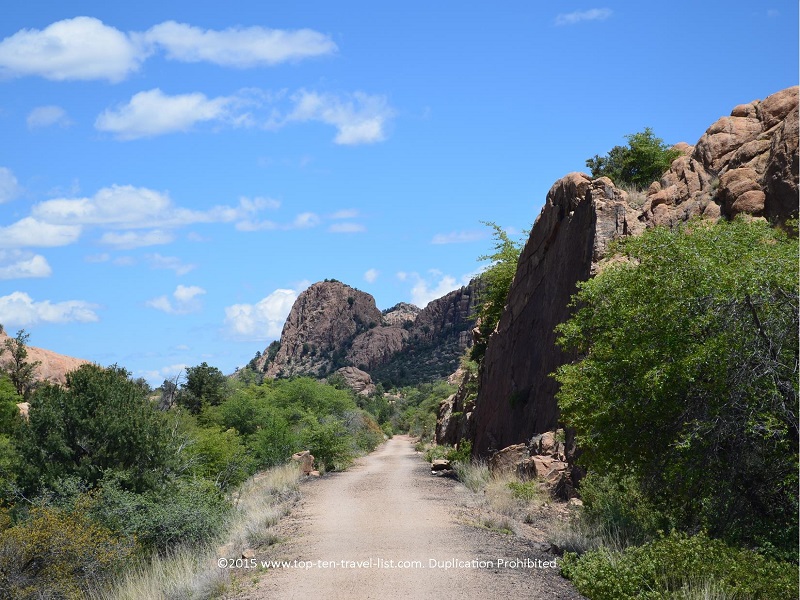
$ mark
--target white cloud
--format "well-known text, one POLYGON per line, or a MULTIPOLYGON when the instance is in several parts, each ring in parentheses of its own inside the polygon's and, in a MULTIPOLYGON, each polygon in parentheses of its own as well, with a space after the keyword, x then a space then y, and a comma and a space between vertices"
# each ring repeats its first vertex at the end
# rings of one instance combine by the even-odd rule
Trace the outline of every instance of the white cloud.
POLYGON ((264 341, 279 338, 286 318, 299 294, 299 290, 287 289, 277 289, 255 304, 236 304, 225 308, 225 323, 232 337, 245 341, 264 341))
POLYGON ((422 278, 416 272, 409 275, 415 282, 411 290, 411 302, 417 306, 424 308, 431 301, 441 297, 454 290, 462 286, 455 278, 449 275, 442 275, 439 271, 433 270, 429 272, 439 280, 430 281, 422 278))
POLYGON ((359 217, 359 211, 355 209, 344 209, 336 212, 330 215, 330 218, 335 220, 340 219, 353 219, 359 217))
POLYGON ((51 247, 68 245, 75 242, 81 235, 81 226, 52 224, 30 217, 26 217, 7 227, 0 227, 0 247, 12 248, 29 247, 51 247))
POLYGON ((398 280, 402 281, 406 281, 408 278, 408 273, 401 271, 396 273, 396 276, 398 280))
POLYGON ((601 21, 611 17, 613 10, 606 8, 596 8, 583 11, 577 11, 570 13, 562 13, 557 15, 555 19, 555 24, 558 26, 573 25, 581 22, 590 21, 601 21))
POLYGON ((111 258, 110 254, 106 253, 99 253, 101 254, 87 255, 84 260, 89 263, 101 263, 108 262, 111 258))
POLYGON ((52 270, 45 257, 41 255, 16 250, 0 251, 0 279, 37 278, 48 277, 52 274, 52 270))
POLYGON ((351 145, 380 142, 386 138, 385 128, 394 114, 385 97, 378 95, 370 95, 360 92, 347 95, 323 94, 302 90, 291 97, 295 104, 294 108, 284 121, 318 121, 337 127, 337 134, 334 140, 336 144, 351 145))
POLYGON ((337 222, 339 223, 334 223, 329 226, 328 231, 334 233, 357 233, 366 231, 366 227, 358 223, 346 222, 337 222))
POLYGON ((104 24, 96 18, 82 16, 55 22, 42 30, 32 29, 23 29, 0 42, 0 75, 11 76, 39 76, 52 80, 86 80, 105 79, 112 82, 122 81, 132 72, 136 71, 147 53, 125 33, 104 24))
POLYGON ((24 327, 41 323, 95 322, 100 319, 95 312, 98 306, 84 301, 74 300, 52 303, 48 301, 36 302, 27 294, 23 292, 14 292, 8 295, 0 297, 0 322, 7 326, 11 325, 24 327))
POLYGON ((431 242, 431 243, 439 245, 459 243, 466 243, 484 239, 487 235, 481 231, 461 231, 459 232, 452 232, 445 234, 435 234, 431 242))
POLYGON ((96 119, 95 125, 96 129, 114 134, 120 140, 130 140, 188 130, 197 123, 223 119, 227 113, 227 108, 232 102, 231 98, 221 97, 209 100, 203 93, 194 93, 171 96, 165 95, 159 88, 135 94, 128 103, 105 111, 96 119))
POLYGON ((309 29, 302 29, 293 31, 269 29, 261 27, 236 27, 219 31, 203 29, 174 21, 168 21, 153 27, 144 34, 144 39, 165 48, 168 59, 186 62, 208 62, 227 67, 246 68, 269 65, 332 53, 337 50, 337 46, 328 36, 309 29))
POLYGON ((169 314, 186 314, 191 312, 195 312, 201 309, 201 305, 198 296, 206 294, 206 290, 198 286, 188 286, 178 285, 172 295, 172 300, 165 295, 147 301, 146 306, 162 311, 169 314))
POLYGON ((81 198, 62 198, 45 201, 33 206, 32 215, 42 221, 55 224, 84 225, 97 225, 120 229, 152 228, 155 223, 163 229, 201 223, 228 222, 250 218, 260 210, 271 206, 269 200, 241 198, 238 206, 218 205, 206 211, 197 211, 175 206, 168 194, 146 188, 127 185, 115 185, 100 189, 94 196, 81 198))
POLYGON ((169 256, 163 256, 157 253, 146 256, 152 268, 157 269, 163 269, 172 270, 179 276, 184 275, 195 269, 197 265, 184 263, 182 260, 177 257, 169 256))
POLYGON ((35 107, 29 114, 26 120, 27 125, 29 129, 34 129, 48 127, 57 125, 61 127, 67 127, 72 124, 65 110, 58 106, 52 105, 35 107))
POLYGON ((10 169, 4 167, 0 167, 0 204, 12 200, 19 194, 21 190, 17 180, 13 173, 10 169))
POLYGON ((128 231, 120 233, 114 232, 108 232, 103 234, 100 239, 101 243, 112 246, 118 249, 124 249, 126 250, 155 245, 161 245, 170 243, 175 239, 171 233, 160 230, 153 230, 142 232, 128 231))
POLYGON ((312 212, 305 212, 297 215, 290 228, 301 229, 312 228, 318 225, 321 221, 320 217, 316 214, 312 212))
POLYGON ((367 282, 372 283, 378 278, 379 273, 380 272, 373 268, 371 268, 364 273, 364 278, 367 282))

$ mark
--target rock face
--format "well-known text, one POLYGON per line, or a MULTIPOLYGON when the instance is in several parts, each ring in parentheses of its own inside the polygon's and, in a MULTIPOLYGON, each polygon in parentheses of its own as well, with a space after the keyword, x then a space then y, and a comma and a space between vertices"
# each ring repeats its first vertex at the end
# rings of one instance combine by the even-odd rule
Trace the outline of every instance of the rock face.
MULTIPOLYGON (((27 360, 30 362, 38 362, 40 363, 35 372, 35 379, 38 381, 45 381, 63 384, 66 382, 66 374, 78 368, 84 364, 90 364, 90 361, 63 355, 44 349, 31 346, 27 346, 28 355, 27 360)), ((10 337, 3 331, 0 335, 0 347, 4 347, 6 341, 10 337)), ((8 355, 0 355, 0 366, 4 366, 8 360, 8 355)))
POLYGON ((648 225, 674 225, 695 216, 716 217, 721 215, 729 217, 744 213, 778 222, 797 215, 798 203, 798 86, 775 93, 763 100, 736 106, 728 117, 722 117, 707 130, 694 147, 688 146, 683 157, 676 159, 667 173, 649 188, 642 218, 648 225))
POLYGON ((354 367, 344 367, 338 370, 333 374, 341 376, 347 386, 355 392, 360 395, 368 396, 377 390, 369 374, 354 367))
POLYGON ((558 423, 558 413, 555 401, 556 382, 548 375, 571 358, 555 345, 554 327, 569 316, 568 304, 577 284, 590 276, 612 240, 644 230, 645 225, 638 220, 638 211, 628 204, 626 192, 617 189, 607 177, 592 181, 586 174, 571 173, 554 184, 521 254, 506 306, 495 332, 490 336, 480 375, 478 400, 474 415, 475 429, 473 452, 480 456, 526 440, 536 433, 555 429, 558 423))
POLYGON ((525 442, 535 434, 555 429, 558 423, 555 380, 548 376, 559 366, 572 359, 555 346, 554 328, 570 316, 569 302, 578 282, 594 275, 610 241, 623 235, 636 235, 649 226, 672 226, 698 215, 706 218, 731 217, 743 213, 780 223, 798 214, 798 86, 734 108, 730 116, 721 118, 708 129, 695 146, 677 145, 684 155, 676 159, 660 181, 651 185, 641 212, 630 205, 626 195, 605 178, 592 181, 584 174, 572 173, 555 183, 523 249, 505 309, 495 332, 490 337, 480 375, 474 427, 473 453, 484 457, 502 448, 525 442))
MULTIPOLYGON (((280 347, 272 362, 266 366, 266 376, 271 377, 302 375, 323 376, 345 364, 344 357, 356 337, 381 323, 382 317, 372 296, 336 281, 315 283, 298 296, 292 308, 282 331, 280 347)), ((262 368, 266 359, 262 359, 262 368)))
POLYGON ((383 324, 387 326, 403 326, 409 323, 413 324, 422 309, 412 304, 402 302, 388 309, 383 311, 383 324))
POLYGON ((371 371, 374 380, 396 385, 409 385, 424 381, 447 377, 457 369, 459 361, 465 349, 472 344, 471 331, 475 324, 475 316, 479 295, 483 285, 480 279, 476 278, 467 285, 431 302, 419 312, 412 325, 408 326, 408 335, 401 350, 393 355, 386 363, 371 371))
POLYGON ((297 298, 283 328, 279 348, 270 361, 268 350, 256 364, 269 377, 287 377, 297 375, 324 376, 341 367, 352 367, 371 376, 375 381, 407 384, 444 377, 454 371, 464 350, 471 342, 470 331, 474 324, 474 315, 480 283, 474 282, 429 303, 425 310, 406 303, 401 303, 381 313, 376 307, 373 297, 339 282, 323 282, 312 285, 297 298))

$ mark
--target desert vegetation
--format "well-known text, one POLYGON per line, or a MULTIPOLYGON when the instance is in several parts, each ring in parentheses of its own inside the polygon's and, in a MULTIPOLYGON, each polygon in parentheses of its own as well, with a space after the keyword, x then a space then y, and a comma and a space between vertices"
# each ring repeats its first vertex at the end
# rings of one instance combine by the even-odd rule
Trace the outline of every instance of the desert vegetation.
POLYGON ((657 228, 618 244, 615 255, 598 276, 582 284, 574 299, 575 315, 559 328, 560 343, 580 358, 555 374, 561 386, 558 398, 564 422, 575 429, 589 475, 580 486, 585 505, 568 530, 557 534, 557 543, 567 550, 562 571, 589 598, 680 597, 686 590, 714 588, 719 597, 792 598, 797 596, 798 348, 798 281, 796 232, 773 228, 764 222, 742 220, 714 223, 694 221, 673 230, 657 228))
POLYGON ((112 598, 173 597, 185 589, 190 597, 213 597, 226 583, 210 559, 220 546, 229 548, 233 557, 243 549, 267 545, 275 541, 270 529, 296 498, 298 471, 293 465, 283 466, 295 451, 310 449, 322 471, 345 469, 353 458, 374 448, 385 436, 372 414, 359 407, 352 393, 308 378, 250 384, 229 379, 205 363, 187 370, 186 379, 155 391, 120 367, 83 366, 67 375, 65 384, 40 383, 29 389, 30 416, 23 420, 15 404, 23 399, 9 373, 0 377, 0 485, 4 486, 0 514, 0 596, 18 598, 112 598))

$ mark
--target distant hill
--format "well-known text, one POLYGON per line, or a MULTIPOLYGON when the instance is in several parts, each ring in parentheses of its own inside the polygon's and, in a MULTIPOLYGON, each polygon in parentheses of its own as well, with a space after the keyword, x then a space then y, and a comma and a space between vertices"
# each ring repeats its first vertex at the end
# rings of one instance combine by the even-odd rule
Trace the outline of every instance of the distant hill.
MULTIPOLYGON (((32 346, 27 346, 29 362, 40 362, 35 373, 35 379, 38 381, 48 381, 54 383, 65 383, 67 373, 78 368, 84 364, 90 364, 90 361, 64 355, 48 350, 32 346)), ((6 332, 0 332, 0 347, 4 347, 5 341, 10 338, 6 332)), ((0 356, 0 367, 4 366, 9 359, 5 353, 0 356)))
POLYGON ((480 282, 476 279, 465 286, 429 303, 424 309, 403 302, 382 312, 378 309, 372 296, 338 281, 326 281, 313 284, 297 298, 285 323, 279 343, 267 349, 254 364, 269 377, 288 377, 298 375, 324 377, 343 367, 355 367, 370 374, 375 382, 393 385, 405 385, 446 377, 457 368, 460 356, 471 343, 471 330, 475 324, 475 310, 480 282))

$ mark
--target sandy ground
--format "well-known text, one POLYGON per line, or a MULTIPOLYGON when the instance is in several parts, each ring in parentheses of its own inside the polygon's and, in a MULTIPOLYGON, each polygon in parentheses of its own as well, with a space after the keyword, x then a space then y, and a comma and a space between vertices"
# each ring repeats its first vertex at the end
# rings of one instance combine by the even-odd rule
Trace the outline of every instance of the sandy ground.
POLYGON ((302 501, 278 527, 286 541, 273 546, 257 560, 284 560, 289 564, 245 574, 237 599, 327 599, 436 598, 440 600, 468 600, 474 598, 576 599, 582 597, 550 566, 556 557, 521 538, 468 525, 469 508, 465 506, 466 490, 453 480, 431 476, 428 464, 420 459, 407 436, 396 436, 350 469, 302 485, 302 501))

